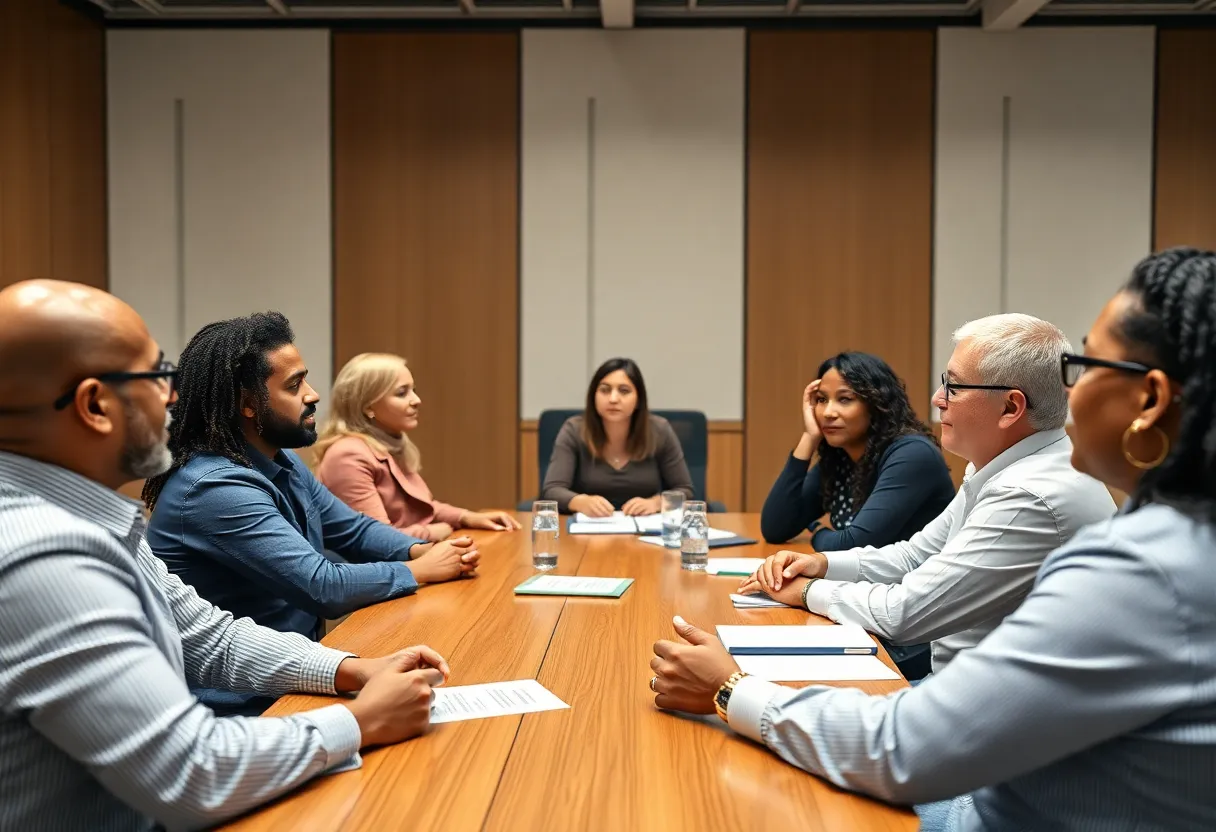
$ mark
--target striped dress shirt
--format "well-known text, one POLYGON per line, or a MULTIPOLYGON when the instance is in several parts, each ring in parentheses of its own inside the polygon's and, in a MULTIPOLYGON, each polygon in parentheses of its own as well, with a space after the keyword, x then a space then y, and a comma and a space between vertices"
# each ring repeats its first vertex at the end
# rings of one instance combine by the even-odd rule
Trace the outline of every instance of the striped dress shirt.
POLYGON ((727 717, 735 730, 769 746, 785 760, 842 786, 899 803, 925 803, 970 793, 971 800, 955 803, 950 832, 1011 832, 1060 830, 1133 832, 1216 830, 1216 531, 1168 506, 1152 505, 1086 529, 1047 558, 1025 603, 977 646, 963 652, 916 687, 885 696, 819 686, 795 690, 746 676, 731 695, 727 717))
POLYGON ((0 452, 0 746, 0 830, 140 830, 160 824, 169 829, 192 829, 212 825, 271 799, 354 755, 360 744, 360 729, 349 709, 339 704, 281 719, 218 718, 190 694, 189 685, 280 695, 293 690, 333 694, 336 669, 347 654, 320 646, 299 635, 274 632, 215 608, 170 573, 146 546, 144 516, 137 503, 66 469, 0 452))

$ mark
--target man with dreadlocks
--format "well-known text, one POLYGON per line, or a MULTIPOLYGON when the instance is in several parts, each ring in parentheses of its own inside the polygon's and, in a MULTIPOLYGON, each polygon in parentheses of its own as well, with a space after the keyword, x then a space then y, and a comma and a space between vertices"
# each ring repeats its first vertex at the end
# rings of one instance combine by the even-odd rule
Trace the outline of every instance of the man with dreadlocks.
POLYGON ((378 745, 416 736, 428 727, 432 686, 441 684, 449 670, 441 656, 420 645, 380 659, 362 659, 236 618, 208 603, 166 570, 146 546, 142 507, 115 491, 127 482, 158 474, 169 466, 166 429, 175 373, 135 310, 113 296, 91 287, 55 281, 28 281, 0 290, 0 610, 0 829, 112 830, 193 829, 212 826, 282 794, 353 755, 361 745, 378 745), (356 699, 283 718, 219 718, 190 694, 188 683, 263 693, 361 691, 356 699))
MULTIPOLYGON (((169 471, 146 481, 143 497, 152 514, 148 538, 153 551, 177 575, 212 603, 274 629, 320 639, 322 618, 338 618, 364 606, 414 593, 418 585, 474 575, 480 558, 469 537, 429 544, 350 509, 322 486, 292 450, 316 442, 315 413, 318 396, 306 380, 308 370, 295 344, 289 321, 280 313, 268 312, 212 323, 198 332, 182 352, 169 443, 175 464, 169 471), (325 551, 335 552, 341 559, 327 558, 325 551)), ((200 689, 195 694, 219 712, 258 713, 270 704, 269 700, 231 691, 200 689)))

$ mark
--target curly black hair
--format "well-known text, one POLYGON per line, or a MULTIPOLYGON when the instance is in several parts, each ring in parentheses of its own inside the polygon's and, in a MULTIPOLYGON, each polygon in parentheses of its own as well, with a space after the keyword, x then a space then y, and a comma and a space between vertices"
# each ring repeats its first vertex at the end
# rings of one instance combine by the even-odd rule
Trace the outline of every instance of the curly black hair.
POLYGON ((173 457, 173 466, 165 473, 147 480, 142 491, 143 501, 149 510, 153 510, 165 484, 172 475, 198 454, 219 455, 245 467, 253 467, 246 454, 240 414, 242 394, 251 394, 265 407, 268 401, 267 379, 273 374, 267 354, 294 342, 294 335, 288 319, 279 312, 265 312, 209 324, 196 334, 181 353, 176 388, 178 398, 173 406, 168 445, 173 457))
POLYGON ((1137 265, 1123 290, 1134 298, 1116 327, 1116 334, 1140 361, 1161 368, 1170 378, 1183 385, 1180 426, 1171 452, 1160 466, 1143 475, 1132 498, 1133 509, 1150 502, 1163 502, 1205 522, 1216 522, 1216 253, 1182 246, 1148 256, 1137 265))
POLYGON ((845 450, 821 442, 818 450, 823 505, 831 505, 834 496, 846 490, 850 493, 855 507, 859 508, 873 489, 877 476, 877 464, 894 439, 909 435, 924 435, 937 446, 938 442, 929 426, 917 417, 909 401, 904 383, 882 358, 866 353, 849 351, 841 353, 826 360, 820 365, 817 377, 821 379, 828 370, 835 369, 866 406, 870 417, 870 425, 865 452, 855 464, 845 450))

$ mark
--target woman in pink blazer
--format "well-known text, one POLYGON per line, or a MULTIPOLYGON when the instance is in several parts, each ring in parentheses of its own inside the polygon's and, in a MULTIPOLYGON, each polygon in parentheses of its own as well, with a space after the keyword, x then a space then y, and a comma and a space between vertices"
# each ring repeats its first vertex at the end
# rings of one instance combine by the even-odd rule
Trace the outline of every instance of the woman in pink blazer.
POLYGON ((512 530, 521 528, 513 516, 501 511, 478 513, 437 501, 420 475, 420 454, 406 433, 417 426, 420 398, 414 389, 414 379, 403 358, 390 354, 363 353, 350 360, 337 375, 331 395, 331 413, 316 444, 317 478, 336 496, 353 509, 395 527, 412 536, 431 541, 443 540, 458 528, 512 530))

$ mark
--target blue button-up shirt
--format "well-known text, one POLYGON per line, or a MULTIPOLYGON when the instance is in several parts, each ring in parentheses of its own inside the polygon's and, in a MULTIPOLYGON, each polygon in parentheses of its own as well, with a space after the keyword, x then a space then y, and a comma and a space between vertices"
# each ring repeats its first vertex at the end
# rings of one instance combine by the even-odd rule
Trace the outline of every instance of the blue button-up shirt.
MULTIPOLYGON (((246 452, 255 467, 249 469, 220 456, 198 455, 168 479, 156 505, 147 533, 150 547, 169 569, 216 606, 274 629, 319 639, 322 618, 337 618, 365 606, 413 593, 418 585, 407 565, 410 546, 424 542, 350 509, 322 486, 294 453, 282 450, 271 460, 248 446, 246 452), (327 557, 327 550, 342 557, 327 557)), ((225 704, 201 693, 200 697, 216 705, 225 704)))

